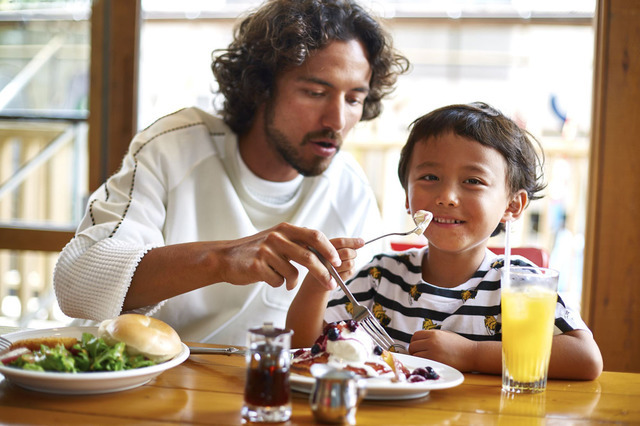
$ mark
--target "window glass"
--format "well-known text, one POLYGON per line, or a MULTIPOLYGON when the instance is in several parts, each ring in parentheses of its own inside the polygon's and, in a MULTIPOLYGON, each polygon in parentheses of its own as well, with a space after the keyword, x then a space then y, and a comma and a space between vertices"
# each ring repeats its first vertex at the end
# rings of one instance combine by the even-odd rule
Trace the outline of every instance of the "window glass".
POLYGON ((90 1, 47 2, 0 2, 0 223, 72 226, 78 223, 83 199, 86 195, 86 124, 89 80, 90 40, 90 1))
MULTIPOLYGON (((422 1, 362 1, 381 16, 394 37, 395 46, 411 59, 413 66, 411 73, 400 78, 396 92, 387 100, 381 117, 369 123, 360 123, 344 145, 360 162, 373 185, 388 232, 410 229, 412 225, 404 207, 404 193, 397 179, 398 153, 406 138, 410 121, 431 110, 447 104, 483 101, 491 104, 519 122, 541 141, 546 153, 546 176, 549 183, 544 199, 531 203, 524 218, 516 222, 511 240, 514 245, 543 247, 551 256, 551 266, 561 269, 561 290, 571 302, 579 303, 582 284, 582 267, 593 70, 595 1, 422 1)), ((193 104, 212 112, 214 82, 210 70, 211 52, 228 44, 236 16, 260 2, 223 1, 215 2, 182 1, 179 6, 158 0, 145 0, 141 35, 139 125, 143 128, 162 115, 193 104)), ((499 247, 505 243, 500 235, 489 245, 499 247)))
MULTIPOLYGON (((38 230, 62 229, 73 230, 79 222, 87 192, 87 129, 90 47, 90 0, 74 1, 0 1, 0 226, 38 230)), ((58 254, 30 251, 0 250, 0 325, 36 327, 67 319, 58 310, 52 290, 53 267, 58 254)))

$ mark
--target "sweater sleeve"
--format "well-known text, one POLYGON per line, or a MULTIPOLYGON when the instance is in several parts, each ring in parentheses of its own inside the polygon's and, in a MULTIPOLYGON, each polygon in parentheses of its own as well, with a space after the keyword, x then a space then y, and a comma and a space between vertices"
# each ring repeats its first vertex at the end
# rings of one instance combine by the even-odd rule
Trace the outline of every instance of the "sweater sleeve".
MULTIPOLYGON (((62 311, 70 317, 94 320, 111 318, 120 314, 137 266, 146 253, 153 248, 167 244, 165 235, 168 195, 174 183, 179 181, 203 155, 199 145, 209 149, 210 136, 200 117, 192 111, 185 110, 165 117, 135 136, 123 161, 120 169, 92 194, 75 237, 65 247, 58 258, 53 277, 55 293, 62 311)), ((151 314, 160 307, 163 303, 135 310, 141 313, 151 314)))
MULTIPOLYGON (((121 313, 122 307, 136 267, 146 252, 152 248, 133 245, 117 239, 105 239, 94 243, 91 239, 83 235, 79 235, 69 242, 61 254, 54 271, 54 287, 57 299, 61 309, 68 316, 99 321, 117 316, 121 313)), ((150 313, 159 307, 157 306, 138 310, 142 313, 150 313)))
POLYGON ((124 159, 122 169, 92 195, 84 217, 75 236, 61 252, 55 267, 53 280, 55 293, 61 310, 67 315, 73 318, 100 320, 111 318, 120 314, 135 271, 141 259, 150 249, 164 244, 161 228, 164 214, 162 182, 153 174, 148 166, 149 160, 144 156, 133 157, 131 150, 124 159))
POLYGON ((55 266, 53 280, 55 293, 61 310, 67 315, 73 318, 100 320, 111 318, 120 314, 135 271, 143 256, 152 248, 164 245, 164 237, 162 231, 165 215, 164 203, 166 198, 165 175, 161 174, 157 165, 163 161, 158 143, 152 143, 156 136, 144 134, 136 136, 123 160, 121 169, 91 195, 85 215, 78 228, 76 235, 62 251, 55 266))

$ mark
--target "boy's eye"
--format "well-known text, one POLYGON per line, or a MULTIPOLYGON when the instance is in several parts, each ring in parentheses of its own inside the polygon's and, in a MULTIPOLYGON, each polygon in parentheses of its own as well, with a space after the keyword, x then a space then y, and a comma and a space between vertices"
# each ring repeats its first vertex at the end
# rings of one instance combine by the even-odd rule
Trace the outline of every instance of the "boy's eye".
POLYGON ((467 183, 469 183, 474 185, 478 185, 482 184, 482 181, 476 178, 470 178, 465 181, 467 183))
POLYGON ((437 176, 430 174, 428 174, 422 177, 423 180, 431 181, 435 181, 439 180, 437 176))

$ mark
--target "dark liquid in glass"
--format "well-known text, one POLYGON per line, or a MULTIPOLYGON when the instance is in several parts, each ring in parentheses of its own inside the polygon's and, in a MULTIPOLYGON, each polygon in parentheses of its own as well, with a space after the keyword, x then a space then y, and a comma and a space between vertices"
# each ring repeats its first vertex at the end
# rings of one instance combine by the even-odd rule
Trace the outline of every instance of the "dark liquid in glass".
POLYGON ((280 406, 289 403, 290 399, 290 389, 288 364, 281 359, 281 357, 288 356, 287 352, 279 351, 275 352, 267 350, 261 351, 251 354, 251 361, 248 367, 245 391, 245 401, 249 404, 257 406, 280 406))

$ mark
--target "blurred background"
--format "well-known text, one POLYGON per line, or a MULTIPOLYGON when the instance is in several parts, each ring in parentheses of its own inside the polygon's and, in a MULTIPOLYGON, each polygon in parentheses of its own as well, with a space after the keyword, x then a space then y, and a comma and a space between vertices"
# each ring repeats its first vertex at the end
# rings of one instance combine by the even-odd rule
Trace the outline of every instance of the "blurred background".
MULTIPOLYGON (((407 0, 361 1, 383 20, 394 39, 395 46, 412 61, 412 72, 400 78, 396 92, 385 102, 383 115, 370 123, 359 123, 343 147, 355 156, 363 167, 373 187, 388 231, 408 230, 413 225, 404 208, 404 194, 396 175, 399 152, 408 134, 408 126, 416 117, 445 104, 483 101, 493 105, 525 127, 542 143, 546 154, 545 173, 549 184, 544 198, 530 204, 525 217, 514 224, 511 239, 513 245, 540 247, 550 254, 550 266, 561 270, 560 291, 569 302, 578 306, 581 300, 593 81, 595 0, 566 1, 480 0, 452 1, 407 0)), ((25 232, 31 230, 72 231, 83 214, 89 186, 88 126, 91 47, 91 1, 0 1, 0 227, 25 232)), ((210 72, 211 51, 228 45, 237 16, 260 2, 224 0, 143 0, 139 35, 137 125, 140 130, 161 116, 191 105, 213 112, 215 82, 210 72)), ((57 251, 0 249, 0 325, 34 326, 67 322, 55 303, 51 282, 57 251)), ((503 245, 502 235, 489 244, 496 247, 503 245)))

